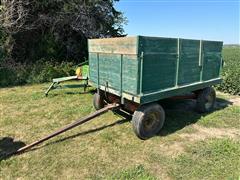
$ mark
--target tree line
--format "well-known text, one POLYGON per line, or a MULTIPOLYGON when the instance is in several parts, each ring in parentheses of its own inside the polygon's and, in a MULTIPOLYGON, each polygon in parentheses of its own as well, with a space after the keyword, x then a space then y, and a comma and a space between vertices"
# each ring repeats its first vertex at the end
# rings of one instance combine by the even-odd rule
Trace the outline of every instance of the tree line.
POLYGON ((126 19, 123 15, 123 13, 117 10, 114 5, 118 0, 37 0, 0 0, 0 52, 0 59, 4 53, 5 58, 12 59, 16 62, 21 63, 33 63, 41 59, 58 61, 59 62, 65 61, 78 62, 82 61, 87 58, 87 39, 92 38, 115 37, 124 36, 123 24, 126 23, 126 19))

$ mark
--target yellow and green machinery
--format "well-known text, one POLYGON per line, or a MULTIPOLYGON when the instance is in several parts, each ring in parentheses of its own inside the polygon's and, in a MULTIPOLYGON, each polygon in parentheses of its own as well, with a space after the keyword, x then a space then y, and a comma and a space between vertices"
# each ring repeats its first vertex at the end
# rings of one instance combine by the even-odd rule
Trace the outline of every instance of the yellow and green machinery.
POLYGON ((88 63, 87 61, 78 65, 77 69, 76 70, 75 76, 71 76, 67 77, 57 78, 53 79, 51 84, 47 90, 46 89, 45 95, 48 96, 49 92, 54 89, 65 88, 79 88, 83 87, 85 93, 87 86, 88 88, 88 79, 89 73, 88 75, 89 68, 88 63), (64 83, 69 81, 79 81, 79 84, 66 84, 62 85, 61 83, 64 83))

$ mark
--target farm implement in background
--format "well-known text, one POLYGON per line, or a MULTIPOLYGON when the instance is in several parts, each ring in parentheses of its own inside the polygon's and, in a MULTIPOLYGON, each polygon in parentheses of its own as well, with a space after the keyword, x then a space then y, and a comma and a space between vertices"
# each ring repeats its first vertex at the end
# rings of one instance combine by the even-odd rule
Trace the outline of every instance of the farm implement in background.
POLYGON ((85 93, 88 86, 88 71, 89 67, 88 65, 88 61, 87 61, 78 65, 78 68, 76 70, 76 75, 74 76, 65 77, 57 78, 53 79, 51 84, 47 90, 46 89, 45 95, 48 96, 49 92, 54 89, 72 88, 79 88, 83 87, 84 89, 84 91, 85 93), (61 85, 61 83, 67 82, 69 81, 78 81, 81 83, 77 84, 67 84, 61 85))

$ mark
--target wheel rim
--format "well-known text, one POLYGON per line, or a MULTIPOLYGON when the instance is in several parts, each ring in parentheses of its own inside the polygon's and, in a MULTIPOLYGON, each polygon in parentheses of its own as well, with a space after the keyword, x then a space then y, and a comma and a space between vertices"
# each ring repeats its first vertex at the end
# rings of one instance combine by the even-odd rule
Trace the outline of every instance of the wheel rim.
POLYGON ((214 96, 211 94, 209 94, 206 98, 205 107, 206 109, 210 109, 213 105, 214 101, 214 96))
POLYGON ((157 122, 159 121, 160 115, 156 112, 153 112, 149 113, 147 117, 144 121, 143 126, 145 131, 148 132, 152 131, 152 129, 156 127, 157 122))

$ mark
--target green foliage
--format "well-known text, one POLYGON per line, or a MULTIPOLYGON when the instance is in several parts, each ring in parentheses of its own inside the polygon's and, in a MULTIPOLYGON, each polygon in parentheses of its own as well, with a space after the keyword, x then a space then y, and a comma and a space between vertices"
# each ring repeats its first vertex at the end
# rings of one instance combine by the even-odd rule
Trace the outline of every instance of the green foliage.
POLYGON ((8 56, 12 58, 17 62, 26 63, 33 63, 43 58, 47 60, 52 59, 59 62, 69 60, 79 63, 77 60, 87 58, 87 38, 111 37, 122 36, 124 32, 122 24, 126 22, 126 20, 121 12, 116 10, 114 6, 114 2, 119 0, 96 1, 74 0, 64 1, 66 0, 36 1, 30 1, 32 0, 21 1, 17 0, 13 2, 9 1, 3 1, 2 4, 3 9, 0 13, 0 25, 4 31, 8 33, 8 36, 11 40, 7 48, 8 56))
POLYGON ((220 84, 222 85, 217 86, 218 89, 224 92, 229 93, 235 95, 240 95, 240 47, 225 47, 223 50, 223 58, 225 63, 222 74, 223 79, 223 83, 220 84))
POLYGON ((28 68, 24 65, 19 64, 9 60, 8 61, 4 60, 5 61, 0 62, 0 87, 3 87, 15 85, 21 85, 26 83, 27 76, 28 72, 28 68))
POLYGON ((36 48, 35 46, 36 52, 34 49, 34 54, 32 58, 39 59, 41 59, 43 56, 43 54, 45 58, 50 58, 59 59, 63 57, 64 57, 64 52, 63 47, 62 47, 60 42, 57 42, 55 38, 52 34, 48 33, 46 34, 44 34, 37 38, 40 40, 36 43, 36 48))
POLYGON ((56 64, 51 62, 47 62, 43 63, 41 61, 37 63, 36 63, 32 69, 29 76, 27 80, 28 83, 38 83, 49 82, 54 78, 63 77, 67 76, 74 75, 75 71, 75 68, 72 63, 66 63, 56 64))
POLYGON ((28 84, 37 83, 49 82, 54 78, 67 76, 74 75, 76 66, 73 65, 73 63, 62 63, 46 62, 43 60, 31 65, 25 65, 18 63, 6 61, 1 63, 0 70, 0 87, 12 86, 17 85, 22 85, 28 83, 28 84))

